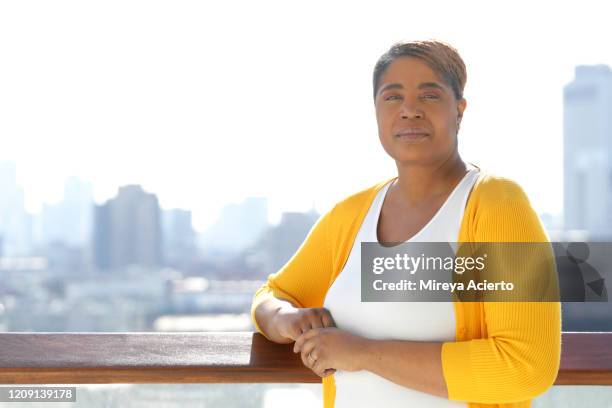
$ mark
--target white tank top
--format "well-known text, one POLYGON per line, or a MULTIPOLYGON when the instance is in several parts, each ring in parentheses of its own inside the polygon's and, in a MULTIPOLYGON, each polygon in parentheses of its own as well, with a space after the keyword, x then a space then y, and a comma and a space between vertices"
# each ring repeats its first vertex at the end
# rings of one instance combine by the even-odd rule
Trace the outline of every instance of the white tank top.
MULTIPOLYGON (((377 226, 384 198, 391 182, 388 182, 378 193, 373 201, 357 235, 348 259, 343 269, 330 288, 325 298, 324 307, 329 310, 336 323, 337 327, 363 337, 374 339, 426 341, 455 341, 456 326, 453 302, 361 302, 361 242, 377 242, 377 226)), ((417 391, 394 383, 378 375, 365 370, 354 372, 338 370, 335 374, 336 393, 335 408, 382 407, 390 408, 399 407, 437 407, 467 407, 467 403, 454 401, 417 391)), ((479 170, 475 168, 468 172, 451 193, 436 214, 419 232, 406 242, 447 242, 454 243, 458 241, 459 231, 468 195, 476 180, 479 170)))

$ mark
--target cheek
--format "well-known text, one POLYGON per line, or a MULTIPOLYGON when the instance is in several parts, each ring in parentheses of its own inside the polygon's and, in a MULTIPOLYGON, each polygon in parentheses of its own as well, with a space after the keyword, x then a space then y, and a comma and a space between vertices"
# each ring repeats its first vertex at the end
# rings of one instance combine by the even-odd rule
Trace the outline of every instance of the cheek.
POLYGON ((394 113, 389 109, 384 110, 380 109, 376 111, 376 118, 379 131, 381 135, 387 132, 390 132, 393 123, 394 113))
POLYGON ((451 136, 455 135, 453 133, 456 128, 456 118, 452 116, 446 111, 442 112, 438 112, 434 113, 430 116, 432 123, 436 129, 436 133, 444 135, 445 133, 451 136))

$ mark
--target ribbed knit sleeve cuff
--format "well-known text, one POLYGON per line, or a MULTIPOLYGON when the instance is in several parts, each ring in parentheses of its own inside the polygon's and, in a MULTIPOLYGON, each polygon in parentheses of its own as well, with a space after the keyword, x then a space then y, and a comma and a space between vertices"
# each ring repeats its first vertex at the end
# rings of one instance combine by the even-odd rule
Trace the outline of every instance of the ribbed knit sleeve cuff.
POLYGON ((478 394, 476 389, 477 382, 471 369, 473 363, 470 361, 471 351, 471 341, 464 341, 462 342, 446 342, 442 344, 441 358, 444 378, 447 386, 448 396, 448 400, 463 401, 468 401, 467 396, 478 394))

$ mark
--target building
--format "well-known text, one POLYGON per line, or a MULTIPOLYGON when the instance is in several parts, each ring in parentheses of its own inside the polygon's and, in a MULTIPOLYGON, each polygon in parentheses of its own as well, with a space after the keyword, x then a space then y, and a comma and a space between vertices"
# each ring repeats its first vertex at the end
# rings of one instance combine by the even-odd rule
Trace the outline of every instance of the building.
POLYGON ((93 188, 91 183, 83 181, 75 177, 65 179, 63 200, 56 204, 44 204, 41 213, 41 240, 43 244, 48 245, 59 242, 70 246, 83 248, 88 245, 91 237, 93 201, 93 188))
POLYGON ((179 209, 162 210, 163 220, 164 254, 165 262, 170 265, 180 266, 192 262, 196 254, 195 241, 195 233, 193 229, 191 211, 179 209))
POLYGON ((564 122, 563 126, 564 140, 564 231, 582 230, 588 234, 589 239, 608 237, 612 235, 612 72, 608 66, 602 65, 577 66, 575 70, 575 79, 564 87, 564 122))
POLYGON ((271 226, 263 233, 258 241, 244 253, 247 264, 254 264, 260 272, 252 278, 266 278, 268 274, 277 272, 295 253, 299 248, 319 217, 319 214, 313 209, 307 212, 284 212, 278 225, 271 226))
POLYGON ((248 197, 242 203, 226 205, 221 211, 220 215, 217 221, 203 233, 200 241, 203 251, 208 255, 217 253, 226 254, 235 254, 243 250, 253 244, 267 228, 268 224, 268 206, 267 199, 263 197, 248 197))
POLYGON ((30 214, 26 213, 24 205, 24 190, 17 184, 16 171, 16 165, 12 162, 0 162, 0 234, 3 238, 1 252, 6 256, 25 256, 29 255, 32 249, 32 218, 30 214))
POLYGON ((95 208, 95 218, 93 244, 95 265, 102 269, 113 269, 135 264, 145 266, 159 266, 163 263, 161 217, 159 205, 156 195, 145 192, 140 185, 128 185, 120 188, 116 197, 95 208))

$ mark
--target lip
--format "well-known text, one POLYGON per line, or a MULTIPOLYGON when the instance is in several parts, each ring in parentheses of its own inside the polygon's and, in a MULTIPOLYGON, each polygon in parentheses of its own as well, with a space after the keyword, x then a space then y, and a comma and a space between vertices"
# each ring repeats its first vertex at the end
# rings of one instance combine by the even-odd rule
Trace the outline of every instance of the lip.
POLYGON ((395 133, 395 137, 404 140, 416 140, 424 138, 430 135, 430 134, 426 129, 422 128, 418 128, 414 127, 415 128, 406 128, 399 131, 395 133))

